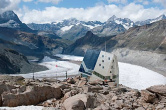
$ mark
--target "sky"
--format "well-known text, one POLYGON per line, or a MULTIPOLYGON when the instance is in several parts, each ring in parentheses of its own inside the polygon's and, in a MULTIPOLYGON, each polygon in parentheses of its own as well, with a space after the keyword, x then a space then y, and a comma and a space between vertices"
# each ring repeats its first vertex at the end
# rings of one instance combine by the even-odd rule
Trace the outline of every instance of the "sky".
POLYGON ((110 17, 114 15, 121 18, 128 18, 132 20, 133 21, 140 21, 148 19, 155 18, 163 14, 166 14, 166 0, 0 0, 0 13, 1 13, 8 10, 13 10, 18 16, 22 22, 27 23, 41 23, 39 24, 45 23, 58 22, 64 20, 64 19, 75 18, 79 20, 88 21, 99 21, 103 22, 107 21, 110 17))

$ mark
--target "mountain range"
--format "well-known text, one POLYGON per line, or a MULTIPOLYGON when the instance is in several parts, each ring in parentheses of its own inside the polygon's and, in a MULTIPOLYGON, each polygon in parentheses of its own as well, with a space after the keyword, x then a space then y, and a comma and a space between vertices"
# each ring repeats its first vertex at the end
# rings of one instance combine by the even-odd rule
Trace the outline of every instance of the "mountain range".
POLYGON ((84 22, 86 21, 80 21, 74 18, 63 20, 59 22, 53 22, 49 24, 50 23, 44 24, 34 24, 36 23, 27 24, 28 26, 29 27, 34 30, 47 31, 55 32, 57 35, 63 38, 71 40, 75 40, 82 37, 86 34, 87 31, 91 31, 95 34, 101 37, 106 36, 110 36, 119 34, 124 32, 130 28, 136 26, 142 26, 146 24, 148 24, 161 20, 166 19, 166 16, 164 15, 162 15, 154 19, 150 19, 143 21, 139 21, 135 22, 130 20, 131 19, 125 18, 119 18, 114 15, 113 16, 108 19, 108 20, 104 22, 96 21, 90 21, 84 22))
MULTIPOLYGON (((92 46, 98 47, 104 39, 110 44, 111 41, 110 48, 129 47, 128 48, 152 51, 158 51, 164 54, 165 50, 165 43, 164 39, 165 31, 165 20, 166 18, 164 14, 160 16, 155 19, 149 19, 145 21, 139 22, 134 22, 127 18, 122 19, 115 16, 113 16, 103 23, 99 21, 90 21, 86 22, 77 20, 78 19, 73 18, 59 22, 54 22, 50 24, 28 24, 28 26, 20 21, 17 15, 12 11, 8 11, 0 14, 0 38, 1 42, 7 42, 2 45, 4 46, 15 49, 20 52, 23 52, 24 54, 37 52, 46 54, 51 53, 55 53, 58 51, 65 52, 67 51, 66 47, 68 48, 71 47, 71 41, 64 39, 76 40, 76 42, 72 44, 76 47, 75 43, 80 42, 79 45, 83 45, 83 42, 91 44, 91 48, 92 46), (21 48, 27 48, 29 52, 27 52, 21 48), (95 37, 89 36, 95 34, 95 37), (101 42, 97 45, 95 43, 97 42, 101 42), (142 24, 146 22, 146 25, 142 24), (138 25, 142 25, 144 26, 136 26, 138 25), (30 27, 33 28, 33 29, 28 28, 30 27), (84 35, 85 37, 81 36, 84 35)), ((109 45, 108 47, 109 50, 109 45)))
MULTIPOLYGON (((165 14, 155 19, 150 19, 145 21, 139 22, 134 22, 129 19, 125 18, 124 19, 113 16, 105 22, 95 21, 87 21, 89 22, 82 21, 72 18, 73 19, 64 20, 60 22, 54 22, 50 24, 38 24, 32 23, 27 25, 21 22, 16 14, 12 11, 8 11, 0 14, 0 48, 8 49, 25 55, 30 59, 33 55, 33 57, 42 58, 46 55, 53 56, 58 53, 63 53, 68 54, 79 55, 83 56, 87 49, 92 49, 105 50, 109 52, 113 51, 117 49, 123 49, 125 48, 130 49, 124 52, 117 53, 117 54, 121 61, 141 65, 145 67, 150 67, 150 69, 155 66, 157 66, 152 64, 158 64, 157 69, 165 72, 166 70, 163 70, 164 65, 166 65, 165 60, 166 48, 166 24, 166 20, 165 14), (145 51, 144 58, 138 61, 136 57, 140 51, 145 51), (151 52, 150 62, 144 59, 148 59, 146 52, 151 52), (159 59, 160 63, 156 63, 155 59, 159 59), (129 53, 132 55, 132 61, 130 60, 129 53), (155 53, 155 57, 151 55, 155 53), (128 58, 126 59, 127 54, 128 58)), ((3 54, 0 54, 4 56, 12 51, 3 51, 3 54)), ((14 65, 21 68, 16 61, 14 65)), ((21 57, 17 56, 18 60, 22 60, 21 57)), ((14 58, 14 54, 10 54, 12 58, 12 55, 14 58)))
POLYGON ((40 56, 46 54, 50 54, 60 48, 62 48, 62 49, 68 45, 64 42, 66 40, 63 40, 55 34, 53 33, 42 31, 35 31, 31 29, 25 24, 21 22, 16 14, 12 11, 8 11, 1 14, 0 15, 0 46, 4 48, 8 48, 13 49, 26 55, 31 55, 40 56))
POLYGON ((72 54, 83 55, 87 49, 92 48, 96 48, 102 50, 106 49, 105 48, 105 42, 107 45, 107 51, 112 51, 113 49, 122 48, 127 48, 135 50, 148 51, 155 52, 163 54, 166 54, 166 20, 162 20, 149 24, 145 24, 147 25, 133 27, 129 29, 125 32, 120 34, 108 37, 100 37, 96 35, 95 35, 90 31, 86 32, 88 33, 83 37, 75 41, 73 44, 66 48, 65 53, 70 54, 70 53, 72 54), (78 52, 78 51, 82 51, 83 52, 78 52), (80 54, 77 54, 78 53, 80 54))

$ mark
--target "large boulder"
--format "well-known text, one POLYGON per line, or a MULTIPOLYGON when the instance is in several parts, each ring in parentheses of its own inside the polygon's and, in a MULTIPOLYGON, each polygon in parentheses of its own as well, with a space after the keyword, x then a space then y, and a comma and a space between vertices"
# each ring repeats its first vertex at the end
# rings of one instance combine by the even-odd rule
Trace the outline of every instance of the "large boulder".
POLYGON ((84 80, 81 80, 79 81, 77 86, 80 87, 82 87, 88 82, 84 80))
POLYGON ((28 86, 24 92, 19 94, 9 93, 4 93, 0 96, 2 96, 2 106, 7 106, 12 107, 24 105, 34 105, 39 104, 39 103, 51 98, 54 98, 59 99, 61 96, 62 95, 61 90, 60 88, 57 88, 49 86, 28 86))
POLYGON ((69 100, 64 102, 64 106, 66 110, 85 110, 85 106, 83 101, 81 99, 71 100, 72 99, 69 100))
POLYGON ((3 92, 8 91, 10 91, 16 87, 2 83, 0 83, 0 96, 3 92))
POLYGON ((152 86, 146 89, 148 90, 148 91, 162 95, 166 96, 166 85, 155 85, 157 86, 152 86))
POLYGON ((146 90, 142 90, 141 93, 142 98, 145 102, 149 103, 153 103, 155 101, 156 95, 146 90))
POLYGON ((63 99, 66 100, 66 99, 75 95, 78 94, 78 91, 74 90, 72 90, 70 91, 65 94, 63 99))
MULTIPOLYGON (((86 108, 94 108, 94 97, 92 95, 82 94, 78 94, 76 95, 71 97, 65 100, 63 104, 65 109, 68 110, 69 110, 68 106, 69 108, 69 105, 73 105, 74 107, 74 105, 76 102, 77 100, 77 104, 79 100, 82 100, 83 101, 86 108)), ((70 106, 71 107, 72 109, 72 106, 70 106)), ((80 101, 79 103, 81 103, 80 101)))

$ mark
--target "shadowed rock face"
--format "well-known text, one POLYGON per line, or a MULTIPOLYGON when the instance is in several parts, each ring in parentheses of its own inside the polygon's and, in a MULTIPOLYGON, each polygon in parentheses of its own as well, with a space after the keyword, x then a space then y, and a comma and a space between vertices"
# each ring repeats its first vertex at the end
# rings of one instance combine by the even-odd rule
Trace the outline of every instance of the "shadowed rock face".
MULTIPOLYGON (((85 36, 77 40, 76 41, 76 42, 71 45, 64 50, 64 53, 69 54, 73 54, 83 56, 85 53, 87 49, 92 49, 105 50, 105 41, 107 41, 112 37, 114 36, 108 37, 99 37, 96 35, 95 35, 90 31, 88 31, 85 36)), ((107 45, 107 47, 111 48, 115 46, 113 45, 115 45, 117 41, 113 40, 111 40, 107 45)))
POLYGON ((14 74, 21 73, 21 74, 33 72, 45 70, 48 68, 42 66, 29 63, 30 62, 26 59, 28 58, 24 56, 24 55, 17 52, 13 50, 9 49, 5 49, 1 48, 0 53, 0 74, 14 74))
POLYGON ((3 47, 12 49, 22 53, 26 55, 30 55, 35 56, 47 54, 52 54, 52 51, 57 49, 58 48, 63 48, 68 45, 65 42, 65 41, 58 39, 61 37, 58 37, 55 33, 47 32, 41 32, 35 31, 31 29, 25 24, 21 22, 16 14, 12 11, 7 11, 5 12, 0 14, 0 48, 1 46, 3 47), (4 42, 9 42, 9 45, 6 45, 4 42), (3 42, 2 40, 4 40, 5 41, 3 42), (14 45, 14 47, 11 46, 14 45), (17 48, 16 46, 17 44, 17 48), (59 40, 56 40, 57 39, 59 40))
POLYGON ((1 61, 0 66, 0 73, 3 74, 13 74, 21 72, 24 68, 30 68, 31 66, 26 57, 19 53, 13 50, 5 49, 3 50, 1 50, 0 53, 0 63, 1 61))

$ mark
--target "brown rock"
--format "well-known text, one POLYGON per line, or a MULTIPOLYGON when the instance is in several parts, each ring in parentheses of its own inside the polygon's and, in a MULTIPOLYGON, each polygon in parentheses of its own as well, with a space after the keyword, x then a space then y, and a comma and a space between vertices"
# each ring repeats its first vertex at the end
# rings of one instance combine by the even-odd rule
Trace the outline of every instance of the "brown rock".
POLYGON ((79 92, 75 90, 71 90, 71 91, 66 93, 64 96, 64 100, 66 100, 66 99, 75 95, 79 92))
POLYGON ((164 104, 158 104, 156 108, 156 110, 160 110, 164 108, 164 104))
POLYGON ((71 91, 71 87, 70 89, 66 89, 62 90, 64 95, 65 93, 66 95, 66 93, 71 91))
POLYGON ((67 83, 74 84, 77 82, 72 78, 69 78, 67 81, 67 83))
POLYGON ((112 87, 116 87, 116 86, 115 82, 108 82, 109 87, 114 88, 112 87))
POLYGON ((62 93, 61 92, 60 88, 56 88, 49 86, 28 86, 26 89, 26 91, 20 94, 4 93, 2 95, 2 106, 7 106, 12 107, 24 105, 34 105, 39 104, 39 103, 51 98, 58 98, 56 99, 60 98, 62 93))
POLYGON ((118 99, 118 97, 117 96, 113 96, 112 99, 112 101, 114 101, 118 99))
POLYGON ((160 102, 162 103, 166 103, 166 97, 162 96, 160 102))
POLYGON ((85 93, 91 92, 90 87, 88 86, 84 86, 82 87, 84 92, 85 93))
POLYGON ((101 105, 94 109, 95 110, 110 110, 110 107, 104 104, 101 104, 101 105))
POLYGON ((149 88, 147 88, 148 91, 162 95, 166 96, 166 85, 155 85, 157 86, 152 86, 149 88))
POLYGON ((115 103, 114 107, 118 109, 122 109, 123 105, 123 101, 121 100, 116 100, 115 103))
POLYGON ((75 103, 76 100, 82 100, 83 101, 86 108, 93 108, 94 106, 94 102, 93 98, 89 95, 83 94, 78 94, 69 98, 64 101, 64 105, 65 109, 69 109, 67 108, 68 106, 66 105, 73 105, 71 104, 75 103))
POLYGON ((1 94, 5 91, 11 91, 11 90, 16 88, 17 87, 12 86, 2 83, 0 83, 0 94, 1 94))
POLYGON ((94 81, 90 81, 89 84, 92 85, 98 85, 98 84, 102 85, 103 83, 104 82, 100 80, 96 80, 94 81))
POLYGON ((77 76, 73 78, 75 81, 75 82, 79 82, 80 78, 81 80, 80 76, 77 76))
POLYGON ((79 99, 75 99, 77 100, 69 100, 64 102, 64 108, 67 110, 85 110, 85 106, 83 101, 79 99))
POLYGON ((52 85, 52 87, 64 89, 69 89, 70 88, 69 85, 65 84, 60 84, 63 82, 59 83, 57 85, 57 83, 52 85))
POLYGON ((98 85, 90 87, 90 91, 93 92, 98 92, 98 91, 103 89, 103 87, 98 85))
POLYGON ((146 110, 142 107, 137 107, 139 108, 135 109, 136 110, 146 110))
POLYGON ((0 106, 2 106, 2 98, 0 94, 0 106))
POLYGON ((87 82, 83 80, 81 80, 79 81, 77 86, 80 87, 84 86, 87 82))
POLYGON ((142 90, 141 93, 142 98, 145 102, 149 103, 153 103, 155 101, 156 95, 146 90, 142 90))
POLYGON ((0 81, 5 80, 3 81, 8 81, 17 82, 25 79, 21 76, 14 76, 4 75, 0 75, 0 81))

